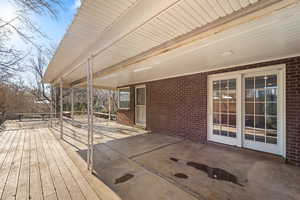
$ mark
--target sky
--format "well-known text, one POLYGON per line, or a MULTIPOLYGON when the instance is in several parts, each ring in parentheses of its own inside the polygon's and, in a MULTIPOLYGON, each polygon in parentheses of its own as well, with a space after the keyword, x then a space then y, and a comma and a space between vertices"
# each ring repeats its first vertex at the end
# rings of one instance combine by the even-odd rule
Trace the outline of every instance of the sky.
MULTIPOLYGON (((69 25, 72 21, 73 17, 76 13, 77 8, 81 5, 80 0, 62 0, 64 8, 61 11, 57 20, 52 18, 48 16, 36 16, 34 17, 34 21, 38 23, 43 31, 48 34, 48 35, 54 42, 58 43, 62 38, 69 25)), ((0 0, 0 17, 7 20, 12 18, 15 16, 16 8, 12 5, 11 0, 0 0)))
MULTIPOLYGON (((49 42, 54 46, 58 46, 68 28, 71 23, 73 18, 81 4, 80 0, 62 0, 64 9, 60 11, 57 19, 54 19, 49 16, 32 16, 34 22, 37 23, 43 33, 46 33, 50 40, 49 42)), ((0 0, 0 18, 7 20, 11 19, 15 16, 16 8, 12 5, 11 0, 0 0)), ((29 84, 33 79, 32 74, 28 73, 22 73, 21 78, 24 79, 25 83, 29 84)), ((18 48, 25 48, 25 44, 21 42, 14 38, 14 45, 18 48)))
POLYGON ((53 40, 53 42, 58 44, 62 38, 68 27, 72 21, 73 18, 76 13, 77 8, 80 6, 80 0, 63 0, 64 2, 64 11, 60 13, 58 18, 57 20, 53 19, 52 19, 48 16, 41 17, 41 18, 37 20, 40 25, 40 26, 45 33, 53 40))

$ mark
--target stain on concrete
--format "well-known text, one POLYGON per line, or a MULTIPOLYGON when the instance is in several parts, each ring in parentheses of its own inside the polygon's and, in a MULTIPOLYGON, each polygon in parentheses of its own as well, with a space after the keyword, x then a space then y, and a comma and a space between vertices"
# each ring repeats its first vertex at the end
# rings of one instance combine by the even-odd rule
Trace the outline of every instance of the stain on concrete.
POLYGON ((209 178, 226 181, 231 182, 240 186, 243 186, 238 181, 237 177, 234 175, 230 173, 223 169, 210 167, 204 164, 199 163, 195 162, 187 162, 186 164, 191 167, 196 168, 194 169, 200 170, 204 172, 208 175, 209 178))
MULTIPOLYGON (((205 172, 208 176, 210 178, 225 181, 231 182, 240 186, 244 187, 244 185, 240 184, 237 177, 229 172, 223 169, 210 167, 207 165, 191 161, 186 161, 182 162, 177 158, 172 157, 169 159, 175 162, 180 162, 185 164, 198 170, 205 172)), ((181 176, 186 174, 183 174, 179 173, 181 177, 174 175, 175 176, 179 178, 183 178, 183 176, 181 176)))
POLYGON ((122 176, 119 178, 115 179, 115 184, 123 183, 128 181, 129 180, 135 176, 129 173, 126 173, 126 174, 122 176))
POLYGON ((178 162, 179 159, 172 157, 169 159, 175 162, 178 162))
POLYGON ((181 173, 178 173, 174 174, 175 177, 183 179, 187 179, 189 177, 185 174, 181 173))

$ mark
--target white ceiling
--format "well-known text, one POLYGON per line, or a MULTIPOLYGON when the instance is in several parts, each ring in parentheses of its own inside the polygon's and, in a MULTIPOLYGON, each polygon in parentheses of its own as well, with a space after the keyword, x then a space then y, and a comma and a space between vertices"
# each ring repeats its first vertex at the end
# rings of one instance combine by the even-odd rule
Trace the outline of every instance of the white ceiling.
POLYGON ((297 55, 300 55, 300 5, 298 4, 292 7, 283 9, 265 17, 216 34, 204 40, 198 41, 190 45, 182 47, 161 55, 157 56, 137 65, 134 65, 116 73, 94 80, 95 85, 111 87, 116 87, 130 84, 143 82, 188 74, 220 68, 245 64, 297 55), (232 52, 232 55, 223 56, 228 52, 232 52))
POLYGON ((85 67, 80 65, 90 56, 94 55, 94 64, 93 68, 94 72, 104 69, 131 58, 153 48, 192 31, 213 23, 220 19, 228 17, 235 13, 242 12, 254 5, 270 4, 280 0, 174 0, 116 0, 112 1, 98 0, 85 0, 60 45, 54 57, 50 63, 44 77, 45 82, 52 82, 62 77, 66 83, 70 83, 79 79, 85 77, 85 67))
POLYGON ((44 76, 44 80, 49 82, 52 81, 53 77, 57 77, 61 75, 61 73, 81 55, 85 53, 95 42, 99 37, 101 35, 106 32, 125 15, 131 9, 138 3, 138 0, 115 0, 111 1, 99 0, 82 0, 82 4, 75 17, 72 23, 69 27, 58 47, 55 54, 50 63, 44 76))

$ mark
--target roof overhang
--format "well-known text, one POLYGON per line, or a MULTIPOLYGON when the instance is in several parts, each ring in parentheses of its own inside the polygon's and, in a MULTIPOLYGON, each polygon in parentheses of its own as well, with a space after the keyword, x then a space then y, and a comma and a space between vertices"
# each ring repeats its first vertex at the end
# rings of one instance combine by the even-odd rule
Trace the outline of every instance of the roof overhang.
MULTIPOLYGON (((215 68, 228 66, 293 55, 300 51, 297 45, 289 46, 300 38, 292 36, 293 31, 299 32, 299 0, 264 0, 258 1, 254 0, 244 1, 234 0, 226 1, 230 4, 214 4, 218 1, 197 1, 196 5, 194 0, 170 0, 166 1, 154 0, 150 1, 144 0, 136 1, 130 0, 127 7, 121 12, 120 17, 116 17, 108 26, 93 37, 89 37, 86 43, 84 38, 101 26, 97 15, 107 15, 112 11, 103 6, 100 1, 85 0, 73 22, 61 43, 44 76, 44 81, 55 84, 62 77, 64 84, 71 86, 84 87, 87 58, 93 58, 94 84, 106 88, 113 88, 123 85, 143 82, 208 70, 215 68), (258 44, 265 44, 265 50, 272 50, 272 52, 257 52, 258 44), (89 10, 95 3, 99 4, 92 14, 89 10), (219 56, 230 52, 235 55, 219 56), (277 43, 275 39, 282 39, 283 41, 277 43), (82 50, 73 51, 77 47, 82 50), (296 29, 290 31, 284 28, 296 29), (250 36, 260 34, 259 37, 250 36), (82 31, 80 27, 86 27, 82 31), (250 48, 242 48, 243 45, 250 48), (292 14, 292 17, 285 17, 292 14)), ((115 9, 111 0, 105 4, 111 9, 115 9)))

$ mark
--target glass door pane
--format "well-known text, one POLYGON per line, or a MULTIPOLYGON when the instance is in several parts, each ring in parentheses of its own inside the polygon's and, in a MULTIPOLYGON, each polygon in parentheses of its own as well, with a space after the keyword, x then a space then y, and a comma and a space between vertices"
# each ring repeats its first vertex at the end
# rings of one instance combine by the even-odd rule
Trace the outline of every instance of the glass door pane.
POLYGON ((277 95, 278 91, 277 80, 277 74, 273 75, 257 76, 249 77, 245 78, 245 99, 244 106, 245 110, 244 115, 244 134, 245 140, 271 144, 278 144, 277 123, 277 95))
POLYGON ((135 93, 136 97, 135 106, 135 120, 137 125, 146 126, 146 88, 144 87, 136 87, 136 91, 135 93))
POLYGON ((147 89, 143 88, 137 88, 136 91, 137 98, 135 99, 137 100, 136 104, 139 105, 145 105, 146 101, 146 95, 145 90, 147 89))
POLYGON ((227 137, 231 137, 235 138, 237 137, 236 128, 236 117, 237 113, 236 108, 236 79, 231 79, 229 80, 219 80, 213 81, 213 100, 212 98, 213 104, 213 134, 216 135, 227 137))

